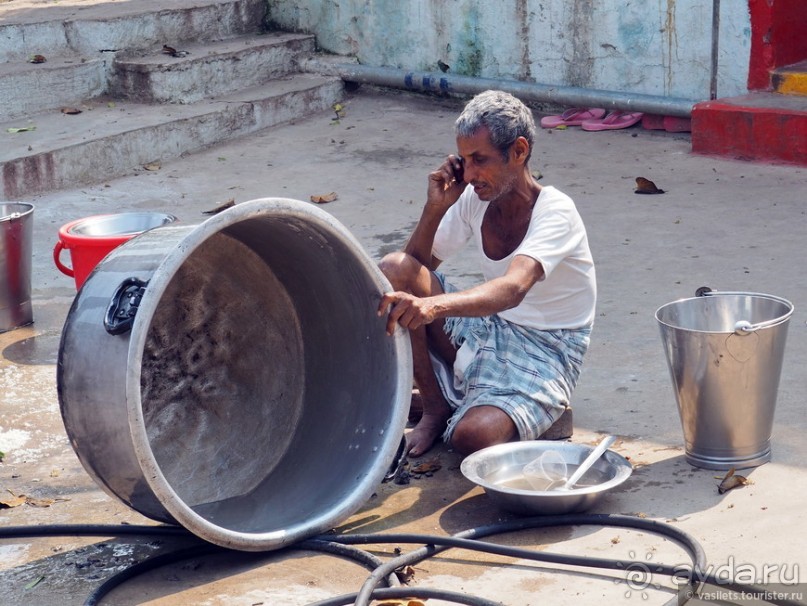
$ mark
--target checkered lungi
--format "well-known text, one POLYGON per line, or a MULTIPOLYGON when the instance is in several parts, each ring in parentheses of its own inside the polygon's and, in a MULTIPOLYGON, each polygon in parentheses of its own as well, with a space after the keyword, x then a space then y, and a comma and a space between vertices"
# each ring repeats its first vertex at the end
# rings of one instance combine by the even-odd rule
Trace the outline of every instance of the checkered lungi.
MULTIPOLYGON (((494 315, 483 317, 453 317, 445 319, 444 328, 452 343, 458 348, 456 360, 453 368, 432 354, 432 362, 443 393, 454 412, 442 437, 448 442, 455 426, 469 408, 485 405, 497 407, 507 413, 515 424, 521 440, 537 439, 559 418, 568 404, 580 373, 583 358, 590 341, 591 326, 574 329, 541 330, 523 327, 494 315)), ((442 283, 445 292, 455 292, 457 288, 448 283, 439 272, 435 272, 442 283)))

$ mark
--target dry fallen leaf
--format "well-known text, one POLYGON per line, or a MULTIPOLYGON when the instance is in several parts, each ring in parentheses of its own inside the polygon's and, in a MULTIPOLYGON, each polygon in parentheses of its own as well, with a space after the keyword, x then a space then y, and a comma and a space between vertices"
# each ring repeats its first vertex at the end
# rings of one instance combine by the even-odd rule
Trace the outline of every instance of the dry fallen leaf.
POLYGON ((20 506, 26 503, 27 499, 25 495, 15 495, 10 491, 8 491, 10 496, 0 496, 0 508, 11 508, 20 506))
POLYGON ((61 113, 68 115, 74 115, 82 113, 82 110, 77 108, 69 107, 64 107, 62 108, 61 109, 61 113))
POLYGON ((335 120, 339 120, 339 119, 344 117, 345 115, 345 109, 343 105, 339 103, 336 103, 332 106, 336 116, 335 120))
POLYGON ((70 500, 61 498, 56 499, 44 498, 36 498, 24 495, 25 494, 15 495, 11 490, 7 490, 10 496, 0 496, 0 509, 18 507, 25 504, 36 507, 48 507, 57 501, 65 501, 70 500))
POLYGON ((415 569, 410 565, 407 565, 395 571, 401 583, 407 584, 414 579, 415 573, 415 569))
POLYGON ((168 45, 163 45, 162 52, 171 56, 176 57, 183 57, 188 55, 189 53, 188 51, 178 50, 168 45))
POLYGON ((24 589, 28 590, 32 589, 42 581, 46 578, 44 577, 46 576, 40 575, 25 585, 24 589))
POLYGON ((410 469, 410 472, 416 474, 423 474, 436 471, 441 468, 441 464, 438 458, 435 458, 428 461, 419 464, 410 469))
POLYGON ((235 201, 234 198, 230 198, 230 199, 219 205, 211 209, 206 211, 201 211, 205 214, 216 214, 225 210, 235 205, 235 201))
POLYGON ((32 131, 36 130, 36 126, 31 125, 23 127, 11 127, 7 128, 7 132, 12 134, 32 131))
POLYGON ((636 180, 637 188, 635 189, 635 193, 640 194, 661 194, 665 193, 664 190, 660 189, 656 186, 654 182, 642 177, 637 177, 636 180))
POLYGON ((45 498, 38 499, 30 497, 27 497, 25 502, 28 505, 36 507, 48 507, 53 504, 56 500, 45 498))
POLYGON ((310 200, 315 203, 322 204, 334 201, 338 198, 338 194, 335 192, 331 192, 323 195, 311 195, 310 200))
POLYGON ((751 483, 746 477, 739 475, 735 475, 735 469, 733 466, 723 478, 718 487, 719 494, 723 494, 729 490, 737 487, 746 485, 751 483))
POLYGON ((142 167, 148 171, 156 171, 160 170, 161 166, 160 162, 153 162, 146 164, 142 167))

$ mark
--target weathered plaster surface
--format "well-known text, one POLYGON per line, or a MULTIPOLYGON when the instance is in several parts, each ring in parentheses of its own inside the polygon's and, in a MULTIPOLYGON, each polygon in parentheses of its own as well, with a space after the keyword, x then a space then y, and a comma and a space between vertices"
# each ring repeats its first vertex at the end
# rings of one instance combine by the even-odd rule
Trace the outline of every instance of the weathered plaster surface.
MULTIPOLYGON (((712 0, 452 0, 269 0, 268 20, 279 28, 316 33, 319 46, 329 52, 355 56, 366 65, 437 71, 439 62, 449 66, 449 73, 531 81, 561 85, 697 99, 708 99, 711 75, 712 0)), ((718 95, 725 96, 746 93, 750 46, 750 19, 746 0, 722 0, 719 39, 718 95)))

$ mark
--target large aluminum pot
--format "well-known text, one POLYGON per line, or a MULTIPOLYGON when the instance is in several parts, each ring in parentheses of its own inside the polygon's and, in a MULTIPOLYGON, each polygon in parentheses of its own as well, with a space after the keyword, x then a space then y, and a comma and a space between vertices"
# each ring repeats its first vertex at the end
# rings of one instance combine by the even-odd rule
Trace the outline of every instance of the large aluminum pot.
POLYGON ((253 551, 279 548, 332 528, 367 502, 395 457, 405 427, 412 386, 411 350, 407 332, 400 330, 391 338, 385 334, 385 320, 375 314, 381 293, 390 286, 351 234, 331 216, 308 202, 269 198, 238 204, 197 226, 169 225, 143 233, 115 249, 91 272, 68 314, 60 346, 57 379, 61 411, 69 439, 86 470, 108 493, 154 520, 179 523, 199 537, 226 547, 253 551))

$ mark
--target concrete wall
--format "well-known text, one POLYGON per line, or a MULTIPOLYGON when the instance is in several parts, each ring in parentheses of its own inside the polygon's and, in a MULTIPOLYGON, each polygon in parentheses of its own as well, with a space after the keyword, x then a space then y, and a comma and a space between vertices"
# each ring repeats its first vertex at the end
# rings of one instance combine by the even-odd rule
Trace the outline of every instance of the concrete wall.
MULTIPOLYGON (((268 22, 282 29, 315 33, 320 47, 327 52, 355 56, 365 65, 438 71, 438 60, 450 66, 450 74, 516 79, 552 84, 703 100, 709 97, 711 74, 712 25, 712 0, 269 0, 268 22)), ((751 29, 747 0, 722 0, 719 45, 718 96, 742 95, 747 89, 751 29)))

